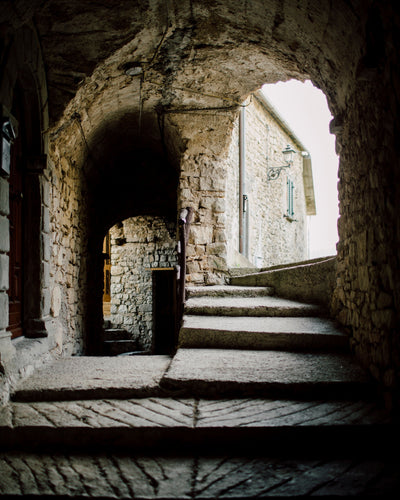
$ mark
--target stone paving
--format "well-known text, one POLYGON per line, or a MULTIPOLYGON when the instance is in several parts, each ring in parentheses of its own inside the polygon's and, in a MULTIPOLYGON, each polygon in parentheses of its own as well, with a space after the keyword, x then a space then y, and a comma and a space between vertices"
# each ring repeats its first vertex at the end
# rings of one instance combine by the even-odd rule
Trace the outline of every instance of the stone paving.
MULTIPOLYGON (((287 318, 281 306, 279 318, 254 317, 247 327, 248 331, 259 321, 279 322, 275 330, 280 336, 274 350, 234 349, 196 348, 180 348, 174 356, 75 357, 62 359, 37 371, 17 388, 10 403, 0 411, 0 496, 70 498, 208 499, 213 498, 247 499, 264 497, 268 498, 368 496, 397 499, 400 494, 399 460, 387 451, 400 447, 399 421, 380 406, 370 380, 345 352, 327 352, 330 337, 340 342, 343 337, 328 320, 314 317, 287 318), (299 332, 324 338, 321 346, 312 353, 294 349, 299 332)), ((223 323, 246 319, 226 316, 218 319, 223 323)), ((230 295, 233 291, 219 288, 212 293, 230 295)), ((204 323, 213 316, 201 316, 196 321, 204 323)), ((268 301, 270 297, 257 296, 257 300, 268 301)), ((248 289, 245 294, 259 293, 248 289)))
POLYGON ((375 496, 381 498, 395 498, 400 492, 400 477, 397 472, 400 464, 399 460, 337 459, 300 458, 287 459, 225 455, 219 456, 190 456, 113 454, 103 453, 96 454, 34 453, 0 453, 0 495, 35 496, 96 498, 179 499, 246 498, 274 498, 313 497, 375 496))

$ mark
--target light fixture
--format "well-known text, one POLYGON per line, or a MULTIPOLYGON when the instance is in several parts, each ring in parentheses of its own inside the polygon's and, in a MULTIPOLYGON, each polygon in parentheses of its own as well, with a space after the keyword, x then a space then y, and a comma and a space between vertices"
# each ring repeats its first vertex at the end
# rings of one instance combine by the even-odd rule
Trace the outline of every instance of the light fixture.
POLYGON ((16 128, 12 122, 11 116, 6 117, 2 116, 0 122, 0 129, 1 133, 0 144, 0 159, 1 157, 0 166, 0 174, 7 177, 10 175, 11 155, 11 148, 12 144, 17 137, 17 133, 16 128))
POLYGON ((124 71, 127 76, 137 76, 143 73, 143 68, 140 62, 130 62, 126 63, 123 67, 124 71))
POLYGON ((296 151, 288 144, 284 150, 283 149, 282 153, 286 162, 286 164, 278 167, 270 167, 267 172, 267 180, 276 180, 279 176, 281 172, 284 168, 290 168, 293 163, 294 158, 294 154, 296 154, 296 151))

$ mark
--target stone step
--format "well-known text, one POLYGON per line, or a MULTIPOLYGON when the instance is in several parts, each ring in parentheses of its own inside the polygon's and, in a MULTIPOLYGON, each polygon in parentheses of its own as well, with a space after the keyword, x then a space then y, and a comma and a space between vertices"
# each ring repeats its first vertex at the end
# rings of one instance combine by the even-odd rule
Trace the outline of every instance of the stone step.
POLYGON ((137 346, 137 342, 133 340, 108 340, 103 342, 103 354, 106 356, 112 356, 129 353, 136 352, 138 348, 137 346))
POLYGON ((245 456, 225 452, 214 454, 176 456, 166 453, 153 455, 142 453, 121 451, 116 453, 88 452, 65 452, 51 453, 39 450, 30 452, 10 451, 0 453, 0 492, 6 498, 77 498, 81 499, 94 498, 102 500, 116 498, 194 500, 229 498, 233 499, 256 498, 286 499, 291 498, 365 498, 394 499, 400 497, 399 458, 344 455, 333 457, 300 457, 298 452, 293 456, 272 456, 268 453, 245 456))
POLYGON ((114 450, 125 448, 137 450, 161 448, 172 452, 201 450, 213 453, 219 450, 254 451, 255 442, 261 451, 266 445, 269 453, 276 451, 299 454, 305 451, 298 447, 306 446, 306 451, 350 451, 360 453, 364 449, 369 452, 379 445, 386 451, 389 439, 393 446, 398 425, 387 412, 374 403, 361 400, 348 401, 323 399, 314 401, 256 398, 214 400, 189 398, 153 398, 129 399, 85 400, 23 403, 13 402, 0 410, 0 440, 3 447, 30 449, 89 449, 114 450))
POLYGON ((321 306, 312 304, 307 304, 295 301, 274 297, 267 296, 261 297, 238 297, 197 297, 189 298, 185 304, 185 314, 193 315, 234 316, 278 316, 285 317, 325 315, 325 311, 321 306))
POLYGON ((323 318, 307 317, 230 317, 185 315, 183 321, 179 336, 179 346, 181 347, 241 349, 265 349, 322 351, 323 350, 347 350, 349 345, 348 336, 339 330, 333 321, 323 318))
POLYGON ((280 266, 242 276, 231 277, 230 284, 234 286, 262 286, 273 287, 276 295, 290 299, 322 304, 326 306, 330 304, 333 289, 335 285, 336 267, 336 257, 328 257, 323 259, 319 259, 297 263, 290 265, 280 266))
POLYGON ((45 401, 112 398, 122 398, 156 396, 164 395, 164 390, 160 387, 160 382, 171 361, 170 356, 160 355, 140 355, 142 356, 92 357, 70 357, 62 358, 53 363, 35 371, 33 375, 22 381, 20 386, 16 388, 11 396, 14 401, 45 401))
POLYGON ((103 332, 103 337, 104 341, 123 340, 131 340, 132 336, 132 334, 124 329, 116 328, 105 328, 103 332))
POLYGON ((298 398, 313 399, 322 397, 344 399, 357 397, 368 397, 373 395, 370 380, 362 369, 352 361, 348 355, 327 353, 299 353, 283 351, 274 351, 222 349, 179 348, 161 382, 165 389, 181 394, 189 394, 199 397, 219 398, 224 397, 255 397, 298 398))
POLYGON ((272 287, 258 286, 244 286, 222 285, 215 285, 211 286, 190 286, 186 288, 186 294, 187 298, 198 297, 226 297, 230 296, 241 297, 256 297, 272 295, 274 291, 272 287))

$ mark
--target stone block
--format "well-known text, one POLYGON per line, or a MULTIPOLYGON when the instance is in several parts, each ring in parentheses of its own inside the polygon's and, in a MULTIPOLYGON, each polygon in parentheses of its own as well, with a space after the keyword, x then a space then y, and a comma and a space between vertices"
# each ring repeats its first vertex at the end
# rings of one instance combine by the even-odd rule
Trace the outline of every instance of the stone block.
POLYGON ((8 217, 4 216, 0 216, 0 252, 8 252, 10 249, 9 222, 8 217))
POLYGON ((50 260, 50 239, 48 235, 49 234, 43 234, 42 237, 42 257, 45 262, 49 262, 50 260))
POLYGON ((44 317, 49 315, 50 313, 50 307, 51 301, 50 296, 50 292, 49 288, 43 288, 42 290, 41 303, 41 315, 44 317))
POLYGON ((9 286, 9 258, 8 256, 4 254, 0 254, 0 290, 8 290, 9 286))
POLYGON ((9 304, 8 295, 7 293, 3 291, 4 292, 0 292, 0 330, 5 329, 8 325, 9 304))
POLYGON ((48 207, 44 206, 42 206, 42 229, 44 233, 50 233, 50 213, 48 207))
POLYGON ((4 178, 0 177, 0 215, 8 215, 9 213, 9 185, 8 181, 4 178))
POLYGON ((212 243, 213 227, 209 226, 192 225, 190 231, 189 239, 190 243, 195 243, 196 245, 203 244, 212 243))

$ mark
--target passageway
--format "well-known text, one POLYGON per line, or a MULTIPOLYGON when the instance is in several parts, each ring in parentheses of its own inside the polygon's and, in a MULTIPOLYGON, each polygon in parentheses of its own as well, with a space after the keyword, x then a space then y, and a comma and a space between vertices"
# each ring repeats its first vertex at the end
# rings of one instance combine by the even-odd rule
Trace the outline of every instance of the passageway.
MULTIPOLYGON (((111 0, 2 0, 0 15, 0 100, 3 123, 12 120, 18 88, 27 89, 25 112, 31 110, 18 130, 32 131, 32 149, 25 149, 23 158, 32 179, 29 205, 32 223, 23 253, 33 255, 32 281, 24 283, 27 297, 35 297, 24 318, 24 335, 12 339, 8 316, 10 284, 10 185, 7 155, 2 155, 0 171, 0 440, 20 451, 2 453, 0 481, 5 494, 109 496, 154 498, 174 495, 181 498, 305 494, 399 494, 398 461, 387 456, 388 442, 398 447, 398 420, 360 395, 376 387, 388 410, 398 408, 400 399, 400 251, 400 170, 398 165, 400 16, 397 3, 387 0, 338 0, 334 2, 257 0, 247 1, 154 0, 147 2, 111 0), (213 353, 213 358, 197 348, 181 349, 176 357, 161 355, 162 377, 143 387, 139 398, 81 399, 88 381, 109 388, 113 378, 96 370, 103 358, 81 355, 98 353, 102 323, 103 237, 113 225, 132 217, 162 217, 176 226, 181 208, 191 207, 194 214, 187 250, 187 285, 216 290, 223 284, 227 275, 228 216, 223 203, 227 194, 228 154, 236 119, 246 98, 264 84, 291 79, 310 80, 327 95, 339 158, 339 239, 337 261, 331 263, 330 315, 336 319, 352 353, 342 365, 341 354, 278 355, 285 369, 270 370, 278 356, 261 350, 213 353), (37 390, 36 377, 43 375, 53 392, 60 366, 73 379, 71 365, 94 368, 90 375, 73 380, 72 401, 48 400, 50 392, 37 390), (201 447, 223 449, 217 460, 202 455, 201 447), (287 372, 296 375, 290 386, 270 376, 287 372), (152 445, 167 445, 175 456, 158 456, 152 445), (339 399, 320 400, 325 388, 339 392, 339 399), (205 380, 210 359, 214 360, 218 376, 205 380), (261 373, 266 384, 239 377, 261 373), (128 446, 129 456, 117 456, 117 445, 128 446), (141 445, 150 456, 147 460, 134 453, 141 445), (258 459, 248 447, 261 444, 258 459), (67 444, 81 455, 63 453, 67 444), (33 387, 33 401, 22 402, 33 387), (238 443, 247 459, 238 457, 238 443), (233 445, 227 457, 224 445, 233 445), (188 461, 176 455, 190 453, 188 461), (328 378, 328 365, 335 368, 328 378)), ((138 355, 121 361, 129 376, 122 382, 132 389, 132 377, 157 367, 138 355)), ((107 358, 117 371, 119 358, 107 358)))
MULTIPOLYGON (((386 387, 388 401, 396 398, 399 374, 399 340, 396 327, 400 309, 398 244, 400 227, 397 219, 400 183, 396 160, 396 135, 398 127, 397 8, 390 2, 333 2, 328 6, 316 1, 282 3, 258 1, 241 3, 221 2, 211 5, 189 1, 178 2, 156 0, 145 6, 132 1, 121 10, 114 2, 51 0, 44 2, 7 1, 1 15, 3 26, 1 98, 6 109, 11 112, 16 83, 29 73, 38 99, 34 119, 43 141, 33 156, 39 191, 35 205, 38 230, 32 240, 39 252, 37 267, 39 299, 25 320, 34 324, 33 335, 48 339, 34 363, 41 363, 49 352, 57 356, 93 351, 101 324, 102 241, 107 230, 117 222, 133 216, 162 216, 176 222, 179 209, 190 205, 195 211, 188 251, 188 284, 218 284, 226 279, 226 218, 221 202, 226 194, 226 154, 238 109, 248 96, 263 85, 292 78, 309 79, 325 93, 334 118, 331 127, 340 156, 339 181, 340 207, 338 261, 331 311, 349 334, 352 350, 362 364, 386 387)), ((16 344, 31 349, 33 344, 13 342, 4 323, 1 340, 5 363, 11 366, 16 344)), ((8 235, 0 249, 4 276, 8 276, 8 235)), ((8 281, 1 281, 1 307, 8 308, 8 281)), ((5 233, 9 234, 7 201, 1 213, 5 233)), ((2 189, 8 189, 8 179, 2 176, 2 189)))

